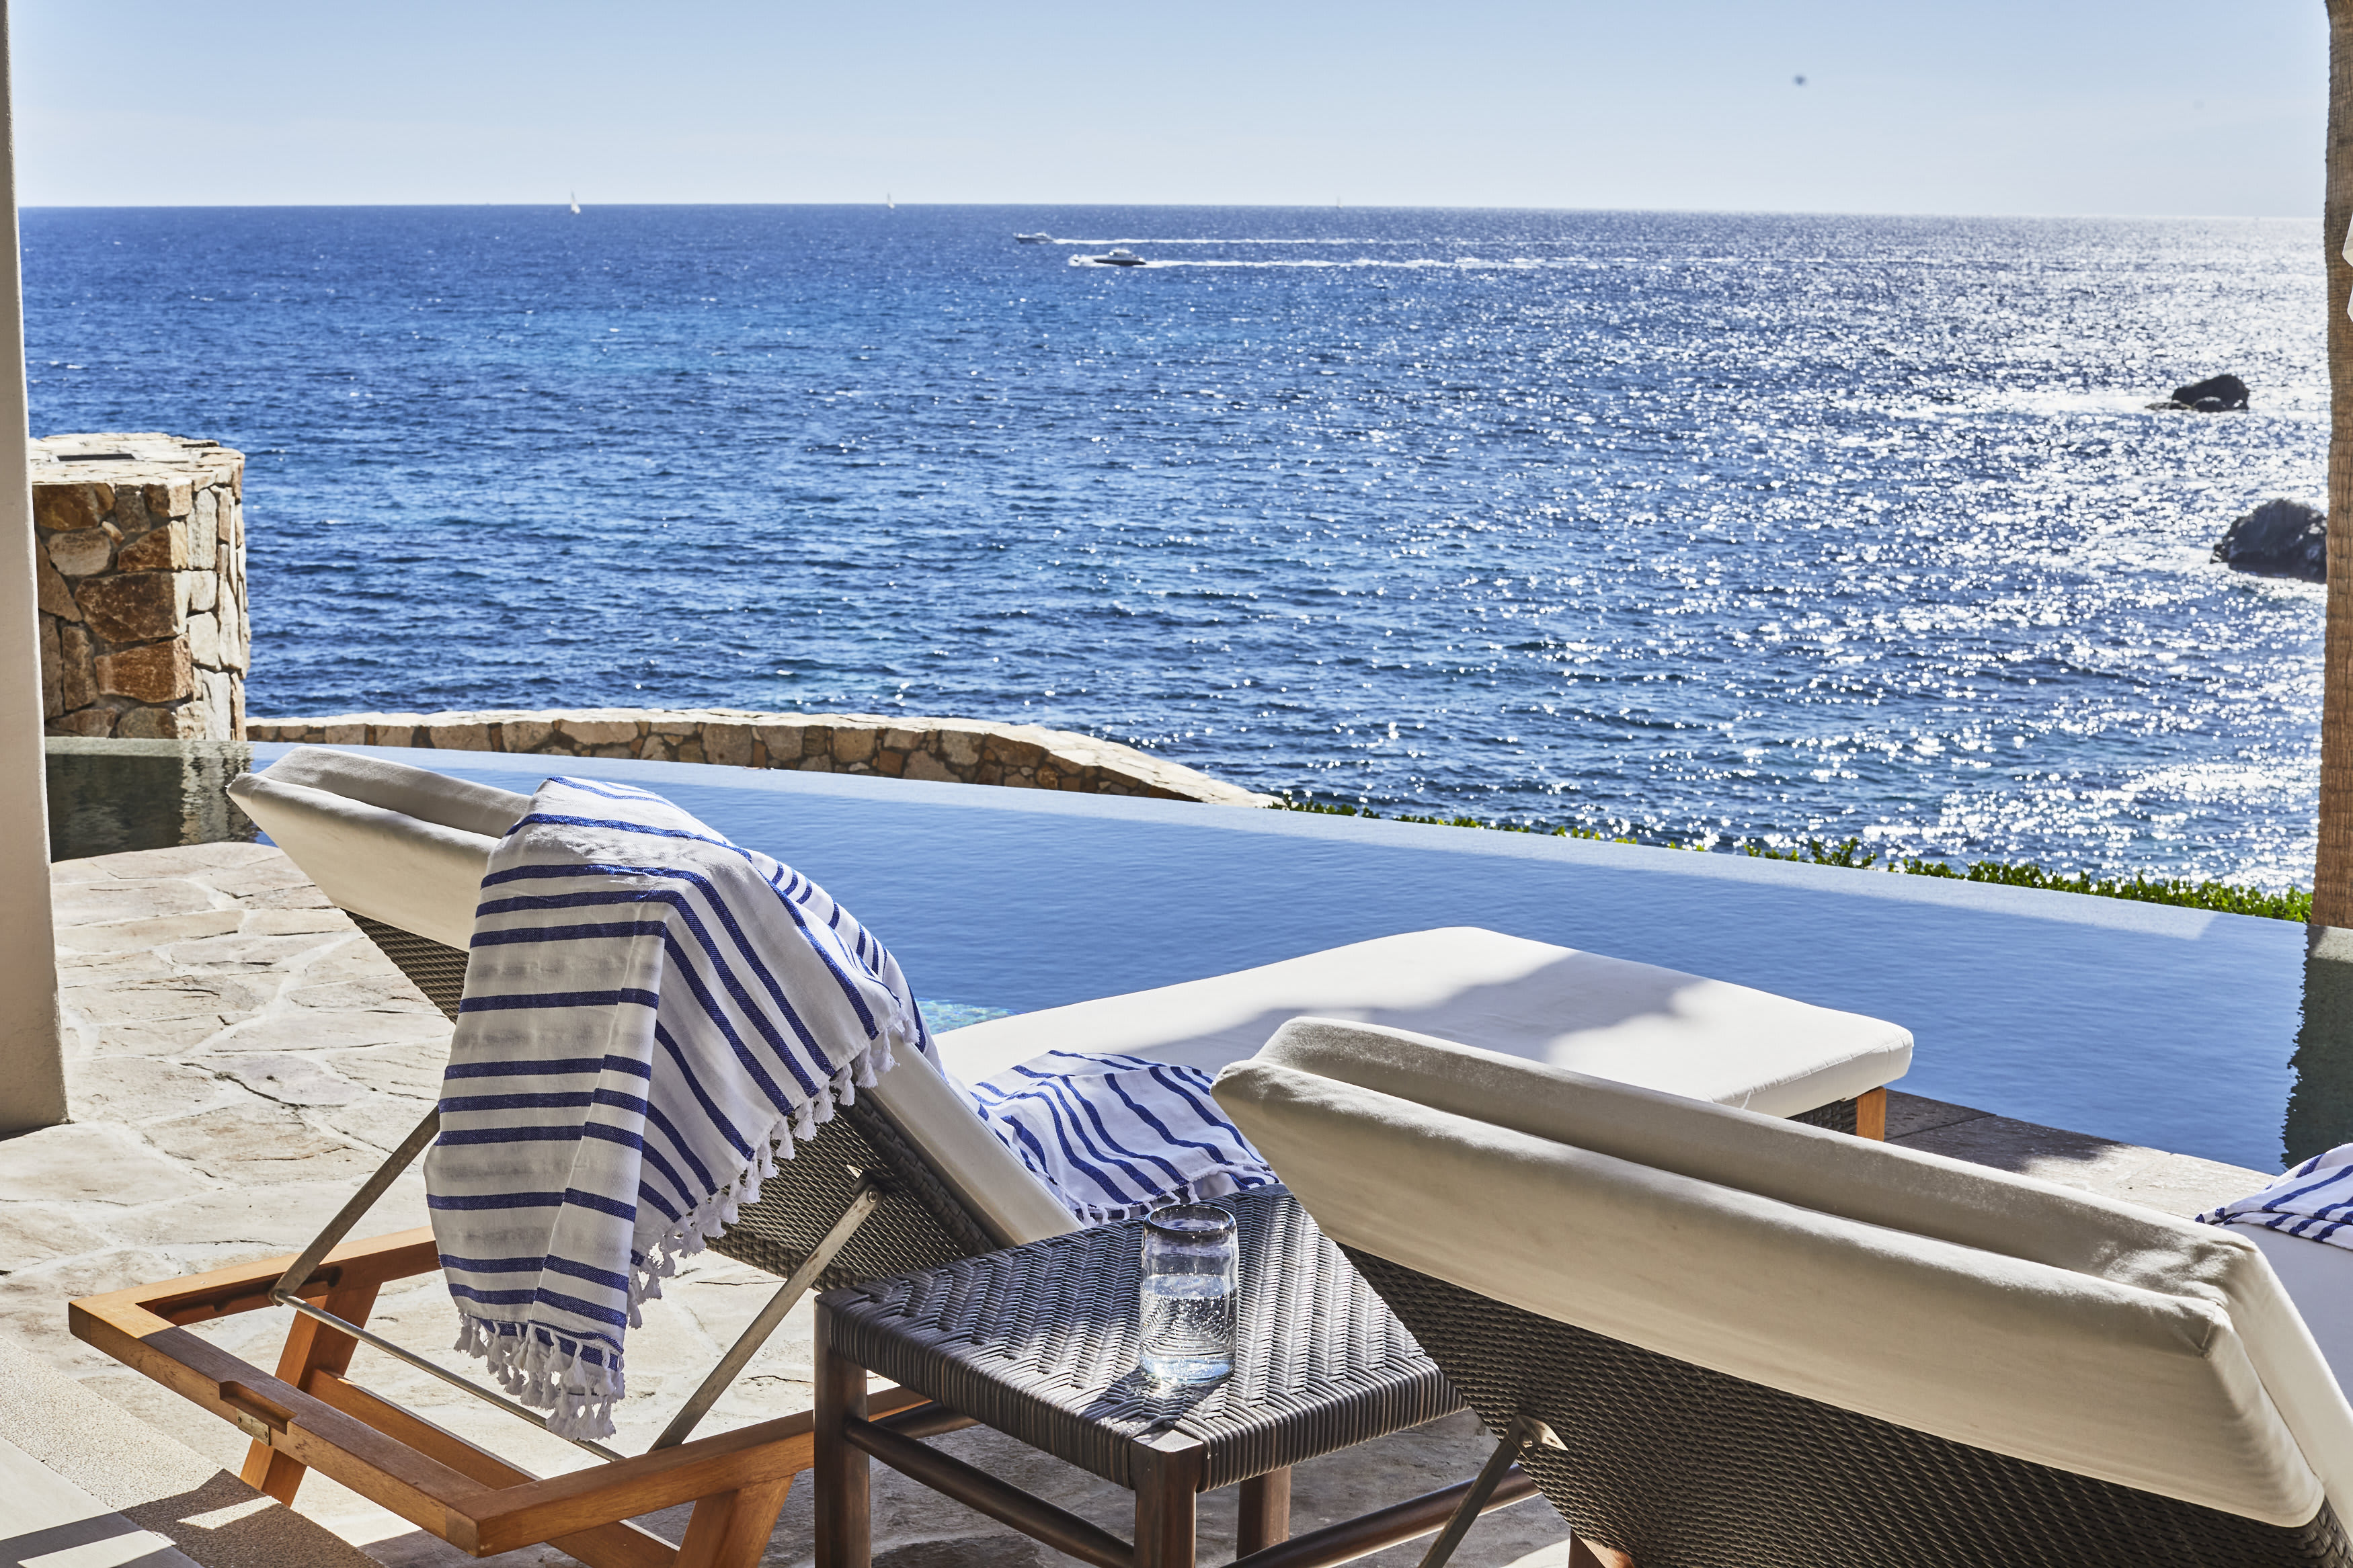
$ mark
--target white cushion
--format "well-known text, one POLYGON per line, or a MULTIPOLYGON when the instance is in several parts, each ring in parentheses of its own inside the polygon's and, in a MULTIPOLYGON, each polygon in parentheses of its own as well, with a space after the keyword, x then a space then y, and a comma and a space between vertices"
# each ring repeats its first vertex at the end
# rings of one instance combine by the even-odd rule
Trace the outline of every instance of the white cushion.
POLYGON ((1585 1073, 1783 1117, 1856 1096, 1903 1075, 1910 1061, 1912 1037, 1895 1025, 1686 973, 1470 927, 1449 927, 1374 939, 1223 975, 989 1021, 942 1036, 943 1058, 951 1070, 975 1083, 1050 1050, 1117 1052, 1215 1070, 1254 1052, 1288 1019, 1307 1013, 1419 1032, 1585 1073))
MULTIPOLYGON (((1008 1247, 1071 1232, 1082 1227, 1067 1208, 998 1141, 958 1089, 918 1058, 913 1068, 884 1073, 872 1088, 859 1092, 874 1097, 911 1142, 925 1152, 935 1173, 1008 1247)), ((913 1057, 909 1051, 902 1055, 902 1063, 913 1057)))
MULTIPOLYGON (((529 809, 530 797, 387 761, 307 746, 290 752, 261 773, 240 776, 228 793, 337 906, 452 947, 470 949, 480 883, 498 837, 529 809)), ((917 1072, 891 1072, 867 1091, 929 1155, 938 1173, 1008 1245, 1065 1233, 1076 1227, 1068 1211, 993 1135, 950 1085, 928 1068, 917 1072)))
POLYGON ((1714 1370, 1996 1452, 2289 1527, 2309 1521, 2327 1496, 2343 1515, 2353 1501, 2353 1415, 2277 1278, 2242 1237, 2044 1183, 1430 1039, 1329 1021, 1301 1020, 1218 1080, 1217 1098, 1335 1239, 1510 1304, 1714 1370))
POLYGON ((496 839, 529 808, 529 797, 379 759, 305 747, 288 753, 263 773, 241 775, 227 793, 337 906, 461 950, 470 946, 481 876, 496 839))
POLYGON ((276 784, 308 786, 425 821, 493 838, 503 836, 530 807, 531 796, 385 759, 318 747, 297 746, 269 766, 264 776, 276 784))
POLYGON ((2232 1226, 2230 1231, 2253 1242, 2264 1257, 2293 1301, 2340 1389, 2353 1389, 2353 1250, 2256 1226, 2232 1226))

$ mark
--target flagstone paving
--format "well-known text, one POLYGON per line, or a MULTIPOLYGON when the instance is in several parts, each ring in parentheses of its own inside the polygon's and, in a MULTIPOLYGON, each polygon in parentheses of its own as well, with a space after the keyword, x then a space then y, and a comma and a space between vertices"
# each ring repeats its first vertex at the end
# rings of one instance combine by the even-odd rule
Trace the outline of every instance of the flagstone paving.
MULTIPOLYGON (((450 1026, 275 848, 251 844, 215 844, 64 862, 54 868, 72 1122, 0 1142, 0 1337, 234 1472, 246 1448, 238 1433, 66 1334, 69 1299, 300 1248, 424 1114, 436 1092, 450 1026)), ((2269 1175, 1901 1095, 1891 1103, 1891 1139, 2186 1214, 2260 1185, 2269 1175)), ((630 1340, 630 1394, 617 1413, 620 1449, 639 1450, 776 1284, 769 1275, 708 1256, 687 1262, 630 1340)), ((1339 1519, 1466 1477, 1489 1447, 1466 1415, 1303 1466, 1293 1486, 1300 1529, 1339 1519)), ((877 1562, 885 1568, 1021 1568, 1071 1561, 876 1467, 877 1562)), ((588 1457, 364 1347, 353 1367, 357 1379, 541 1474, 578 1468, 588 1457)), ((1124 1534, 1128 1494, 977 1428, 938 1440, 947 1449, 1124 1534)), ((313 1475, 297 1507, 385 1564, 406 1568, 470 1561, 363 1499, 313 1475)), ((707 1433, 807 1407, 810 1310, 805 1303, 707 1419, 707 1433)), ((1566 1526, 1534 1501, 1483 1520, 1456 1560, 1466 1568, 1551 1568, 1565 1559, 1566 1526)), ((445 1355, 455 1324, 438 1277, 385 1292, 372 1325, 408 1349, 445 1355)), ((271 1363, 284 1315, 256 1311, 200 1330, 253 1361, 271 1363)), ((425 1223, 422 1182, 413 1172, 394 1186, 356 1234, 379 1234, 425 1223)), ((808 1561, 807 1489, 795 1489, 766 1560, 776 1568, 808 1561)), ((1230 1555, 1231 1503, 1213 1496, 1203 1508, 1204 1561, 1230 1555)), ((488 1560, 502 1563, 570 1563, 549 1548, 488 1560)), ((1413 1542, 1365 1561, 1403 1568, 1423 1549, 1413 1542)), ((648 1521, 676 1540, 681 1511, 648 1521)))

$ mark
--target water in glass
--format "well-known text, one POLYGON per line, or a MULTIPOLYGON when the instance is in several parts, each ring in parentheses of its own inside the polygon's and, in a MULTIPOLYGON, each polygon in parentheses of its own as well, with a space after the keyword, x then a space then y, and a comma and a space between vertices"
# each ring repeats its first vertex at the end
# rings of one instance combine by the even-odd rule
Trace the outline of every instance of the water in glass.
POLYGON ((1164 1385, 1212 1383, 1230 1373, 1236 1315, 1236 1254, 1232 1215, 1212 1205, 1186 1204, 1157 1210, 1146 1219, 1142 1256, 1140 1370, 1164 1385))

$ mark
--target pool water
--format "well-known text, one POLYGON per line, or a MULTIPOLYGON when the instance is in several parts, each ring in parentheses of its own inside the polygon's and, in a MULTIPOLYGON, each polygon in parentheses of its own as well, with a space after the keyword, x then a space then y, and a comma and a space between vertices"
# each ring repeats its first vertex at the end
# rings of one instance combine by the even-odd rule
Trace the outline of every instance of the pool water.
MULTIPOLYGON (((776 856, 826 887, 892 947, 921 994, 980 1003, 923 1005, 934 1028, 1198 978, 1398 931, 1462 923, 1700 973, 1903 1024, 1917 1044, 1904 1089, 2041 1123, 2267 1170, 2353 1137, 2353 933, 2322 932, 2307 958, 2306 928, 2289 922, 2036 890, 1668 849, 1159 801, 622 760, 565 759, 567 772, 657 789, 733 839, 776 856)), ((383 749, 375 753, 520 791, 536 787, 548 758, 383 749)), ((256 767, 287 748, 254 745, 256 767)))
POLYGON ((259 829, 226 799, 225 784, 251 765, 252 748, 241 742, 125 740, 51 736, 45 741, 50 859, 54 861, 206 842, 257 839, 259 829))
POLYGON ((985 1005, 918 998, 917 1005, 928 1029, 934 1035, 1009 1015, 1010 1009, 985 1005))

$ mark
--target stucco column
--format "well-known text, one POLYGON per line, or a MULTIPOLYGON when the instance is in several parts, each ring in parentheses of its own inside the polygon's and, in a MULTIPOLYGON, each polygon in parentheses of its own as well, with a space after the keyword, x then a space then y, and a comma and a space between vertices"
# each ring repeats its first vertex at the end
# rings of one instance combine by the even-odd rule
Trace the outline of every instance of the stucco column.
POLYGON ((27 452, 28 417, 5 0, 0 0, 0 183, 6 225, 0 236, 0 1132, 18 1131, 62 1121, 66 1111, 47 852, 40 658, 27 452))

